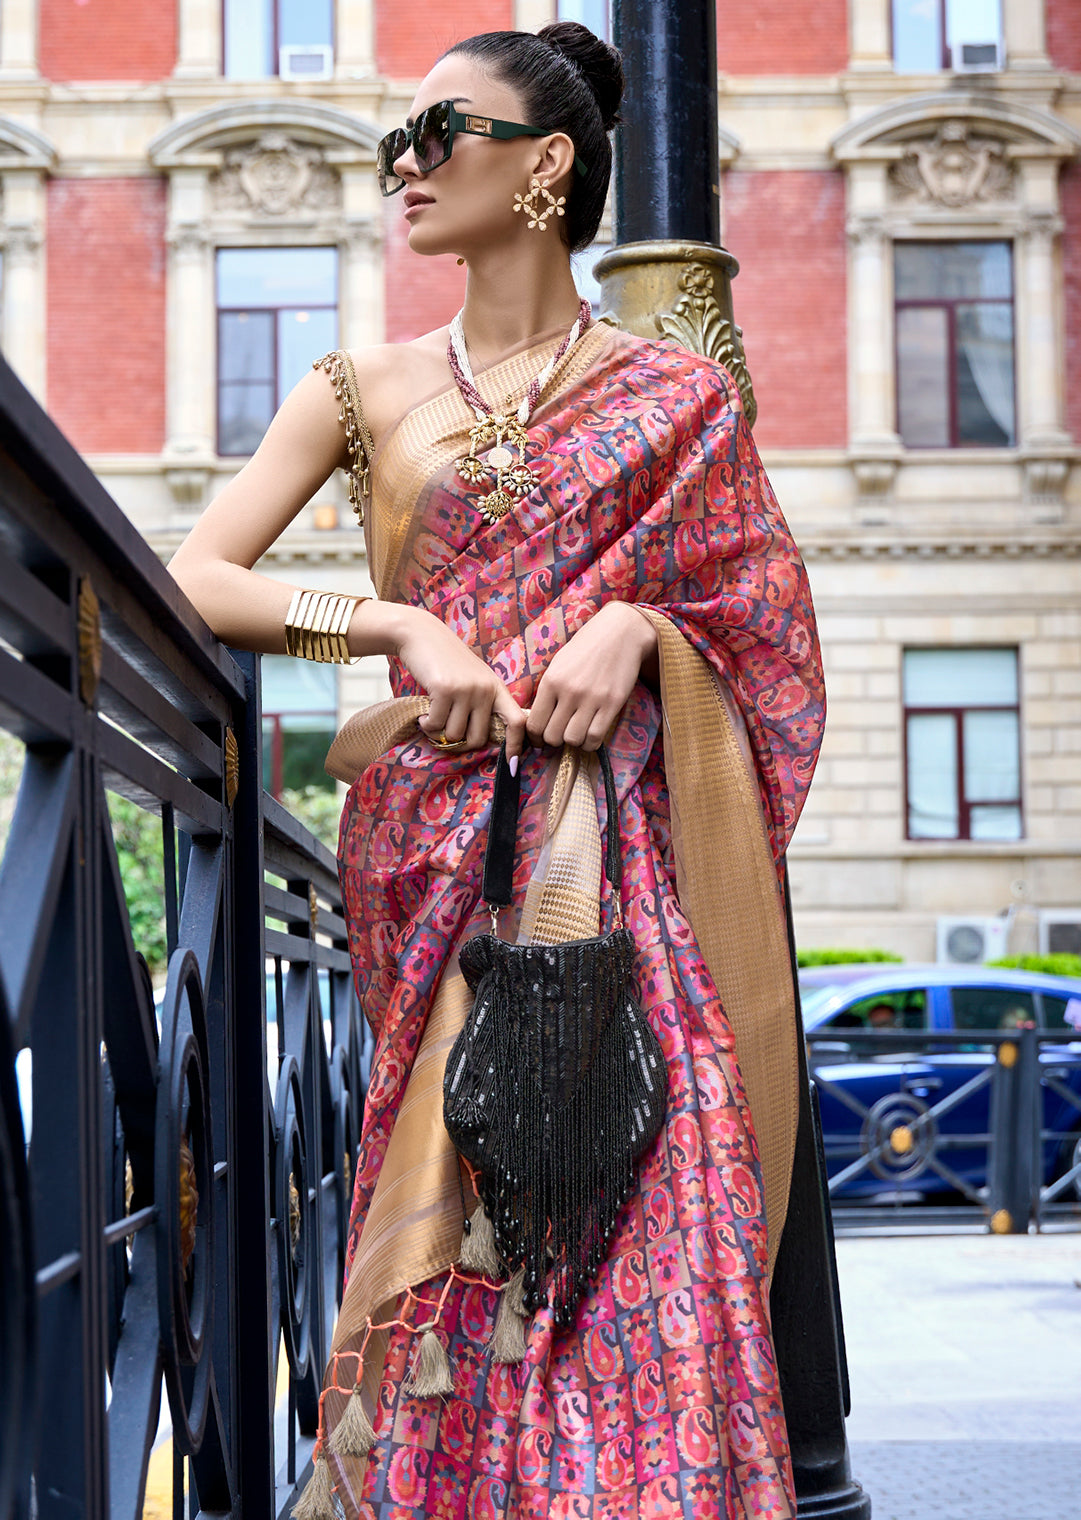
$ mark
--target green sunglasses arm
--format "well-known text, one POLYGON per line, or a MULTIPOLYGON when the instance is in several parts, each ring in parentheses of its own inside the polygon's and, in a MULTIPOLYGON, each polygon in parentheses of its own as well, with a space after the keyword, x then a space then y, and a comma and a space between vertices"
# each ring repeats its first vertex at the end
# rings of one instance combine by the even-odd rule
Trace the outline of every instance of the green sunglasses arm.
MULTIPOLYGON (((463 113, 452 105, 450 113, 450 125, 454 131, 504 140, 509 140, 523 135, 536 137, 550 135, 551 129, 537 127, 463 113)), ((575 154, 574 167, 579 176, 585 177, 588 171, 583 161, 575 154)))

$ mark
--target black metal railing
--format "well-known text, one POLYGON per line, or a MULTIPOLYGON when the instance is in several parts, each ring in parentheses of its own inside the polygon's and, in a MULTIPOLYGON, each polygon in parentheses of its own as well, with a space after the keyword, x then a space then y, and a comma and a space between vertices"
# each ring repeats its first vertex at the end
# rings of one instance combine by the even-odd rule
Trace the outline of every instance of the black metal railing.
POLYGON ((1009 1030, 919 1031, 818 1030, 807 1034, 809 1061, 823 1113, 823 1148, 834 1219, 838 1229, 882 1222, 984 1224, 1001 1233, 1017 1233, 1052 1222, 1081 1223, 1081 1040, 1076 1033, 1043 1030, 1033 1026, 1009 1030))
POLYGON ((337 1305, 368 1051, 352 984, 334 855, 262 791, 258 658, 226 652, 201 624, 151 550, 2 360, 0 367, 0 725, 26 744, 18 801, 0 868, 0 1520, 140 1517, 164 1385, 173 1441, 173 1515, 285 1515, 310 1457, 321 1371, 337 1305), (158 998, 131 927, 109 811, 110 791, 161 818, 167 980, 158 998), (274 1417, 280 1354, 288 1359, 288 1398, 274 1417))

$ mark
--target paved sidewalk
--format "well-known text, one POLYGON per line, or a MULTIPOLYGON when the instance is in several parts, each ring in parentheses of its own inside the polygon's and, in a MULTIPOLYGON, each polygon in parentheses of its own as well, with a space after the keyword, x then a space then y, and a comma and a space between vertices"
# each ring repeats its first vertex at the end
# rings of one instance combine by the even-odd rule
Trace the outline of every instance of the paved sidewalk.
POLYGON ((1016 1237, 927 1234, 912 1236, 840 1236, 837 1249, 852 1394, 848 1432, 854 1476, 872 1497, 873 1520, 1081 1520, 1081 1234, 1016 1237))

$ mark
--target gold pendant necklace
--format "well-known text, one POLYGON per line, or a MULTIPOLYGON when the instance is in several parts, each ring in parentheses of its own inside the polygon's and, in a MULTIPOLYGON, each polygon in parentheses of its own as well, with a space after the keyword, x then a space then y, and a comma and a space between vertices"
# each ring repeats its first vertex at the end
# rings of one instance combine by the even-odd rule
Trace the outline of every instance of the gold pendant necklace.
POLYGON ((559 361, 591 322, 590 303, 582 300, 577 319, 558 348, 532 382, 516 408, 508 397, 499 413, 490 408, 477 389, 466 349, 461 310, 451 324, 447 359, 461 394, 479 419, 469 431, 469 452, 455 463, 458 474, 467 484, 489 487, 476 506, 485 522, 491 525, 504 517, 516 500, 525 497, 540 484, 540 476, 526 463, 527 423, 559 361))
POLYGON ((494 523, 504 516, 514 501, 528 495, 539 483, 539 477, 525 462, 525 451, 528 441, 526 429, 510 411, 507 402, 504 411, 480 418, 469 431, 469 454, 456 462, 457 474, 470 485, 493 487, 477 501, 477 508, 487 523, 494 523))

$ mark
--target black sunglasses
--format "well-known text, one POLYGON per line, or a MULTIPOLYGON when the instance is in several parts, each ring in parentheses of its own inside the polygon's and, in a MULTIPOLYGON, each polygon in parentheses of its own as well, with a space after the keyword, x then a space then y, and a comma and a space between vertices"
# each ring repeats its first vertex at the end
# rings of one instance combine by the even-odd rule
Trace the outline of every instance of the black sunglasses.
MULTIPOLYGON (((549 129, 530 126, 460 112, 450 100, 436 103, 421 112, 411 128, 396 128, 381 140, 376 151, 377 172, 381 191, 384 196, 391 196, 404 188, 405 180, 394 172, 393 165, 412 144, 419 172, 426 174, 450 158, 455 134, 462 133, 499 139, 549 135, 549 129)), ((584 162, 576 155, 574 161, 575 170, 584 177, 588 171, 584 162)))

